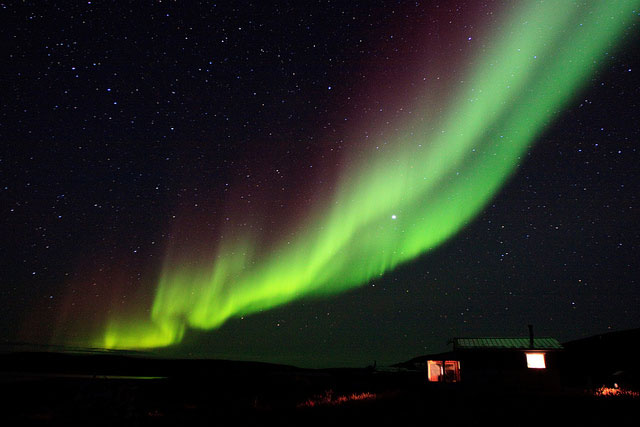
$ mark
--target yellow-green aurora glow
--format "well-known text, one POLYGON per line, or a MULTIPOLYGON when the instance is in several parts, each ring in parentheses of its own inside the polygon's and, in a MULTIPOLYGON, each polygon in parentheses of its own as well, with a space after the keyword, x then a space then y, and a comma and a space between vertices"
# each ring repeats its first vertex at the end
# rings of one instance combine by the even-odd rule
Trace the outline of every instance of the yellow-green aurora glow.
POLYGON ((339 179, 335 193, 308 213, 302 225, 293 228, 268 251, 260 250, 261 242, 254 236, 233 237, 220 242, 209 266, 166 262, 160 277, 151 311, 146 319, 110 318, 105 329, 96 340, 96 345, 108 348, 152 348, 180 343, 187 328, 213 329, 230 319, 274 307, 300 298, 333 294, 355 287, 431 250, 453 236, 482 210, 514 171, 527 149, 605 60, 605 54, 617 44, 634 17, 633 9, 638 7, 638 0, 578 1, 561 0, 541 2, 526 1, 509 13, 472 60, 467 74, 449 100, 432 100, 426 93, 414 110, 415 122, 403 124, 401 135, 386 141, 384 152, 374 150, 351 161, 339 179), (437 117, 418 113, 426 108, 443 111, 437 117))

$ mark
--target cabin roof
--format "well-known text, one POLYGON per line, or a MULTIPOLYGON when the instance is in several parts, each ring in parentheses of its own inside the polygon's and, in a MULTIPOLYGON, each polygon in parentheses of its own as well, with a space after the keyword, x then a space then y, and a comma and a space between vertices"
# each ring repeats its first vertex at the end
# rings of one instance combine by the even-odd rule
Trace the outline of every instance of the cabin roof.
POLYGON ((529 349, 535 349, 539 350, 548 349, 558 350, 563 348, 561 344, 555 338, 546 337, 534 338, 532 347, 529 338, 500 338, 487 337, 483 338, 453 338, 454 350, 469 349, 520 349, 524 350, 529 349))

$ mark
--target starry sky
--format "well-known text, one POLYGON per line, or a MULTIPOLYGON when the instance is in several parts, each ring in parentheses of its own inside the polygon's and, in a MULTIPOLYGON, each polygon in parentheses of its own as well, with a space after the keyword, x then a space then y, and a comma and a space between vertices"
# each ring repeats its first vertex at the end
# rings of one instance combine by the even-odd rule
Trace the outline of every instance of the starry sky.
MULTIPOLYGON (((378 246, 379 223, 366 222, 348 229, 351 234, 310 277, 283 298, 280 287, 316 260, 317 245, 333 245, 351 219, 380 214, 398 233, 419 234, 402 220, 417 212, 428 219, 432 208, 443 225, 436 202, 413 199, 404 211, 400 203, 413 187, 390 185, 405 169, 394 166, 400 152, 424 165, 423 158, 406 148, 436 145, 430 135, 472 128, 455 103, 485 62, 492 67, 495 40, 519 42, 517 27, 529 25, 513 1, 333 1, 298 2, 0 2, 2 45, 0 132, 1 284, 0 339, 4 342, 123 348, 148 342, 150 318, 164 331, 167 317, 182 332, 167 345, 144 345, 146 351, 166 357, 207 357, 265 361, 313 367, 395 363, 422 354, 444 351, 453 336, 524 336, 530 323, 538 334, 565 341, 608 331, 638 327, 640 320, 638 196, 640 192, 640 64, 632 52, 640 41, 640 4, 628 0, 620 35, 587 57, 590 68, 562 101, 540 105, 557 90, 547 90, 554 61, 581 49, 579 28, 588 24, 589 14, 575 15, 567 26, 554 25, 558 37, 530 55, 530 61, 545 60, 511 104, 505 104, 504 123, 531 105, 545 110, 539 124, 500 180, 500 186, 443 237, 410 255, 379 259, 376 251, 404 253, 395 233, 378 246), (371 193, 367 211, 336 210, 332 205, 371 193), (229 272, 222 286, 211 292, 210 282, 223 265, 229 272), (390 194, 398 194, 397 210, 382 210, 390 194), (197 304, 208 299, 230 301, 228 313, 212 303, 197 304), (119 342, 103 339, 115 321, 119 342), (373 259, 377 265, 363 273, 359 263, 373 259), (325 290, 345 277, 345 285, 325 290), (245 294, 255 298, 239 304, 245 294)), ((429 171, 452 156, 426 157, 429 171)), ((474 115, 481 125, 491 114, 488 106, 474 115)), ((499 123, 482 132, 503 138, 499 123)), ((497 73, 487 73, 492 84, 506 84, 497 73)), ((552 21, 553 16, 531 17, 531 23, 552 21)), ((489 107, 499 93, 484 95, 489 107)), ((588 11, 590 2, 569 2, 588 11)), ((443 190, 432 199, 453 197, 443 190)), ((457 179, 444 177, 440 187, 457 179)))

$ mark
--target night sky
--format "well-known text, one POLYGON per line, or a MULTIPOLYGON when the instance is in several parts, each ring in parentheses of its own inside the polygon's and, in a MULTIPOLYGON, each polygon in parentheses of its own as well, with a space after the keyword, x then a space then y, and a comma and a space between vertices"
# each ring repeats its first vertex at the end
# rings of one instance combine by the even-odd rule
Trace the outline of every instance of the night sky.
MULTIPOLYGON (((362 366, 400 362, 419 355, 444 351, 453 336, 526 336, 529 323, 537 334, 565 341, 640 325, 638 196, 640 192, 640 63, 638 58, 640 5, 633 1, 589 25, 591 2, 574 2, 566 23, 556 16, 528 16, 512 1, 327 1, 183 2, 164 1, 0 2, 2 45, 0 132, 1 283, 0 338, 3 342, 145 350, 161 356, 228 358, 311 366, 362 366), (461 95, 482 86, 511 88, 500 72, 481 74, 508 61, 518 50, 533 70, 514 95, 487 91, 470 100, 461 95), (593 54, 579 44, 595 44, 595 24, 627 20, 593 54), (541 27, 531 34, 555 38, 539 45, 517 34, 528 25, 541 27), (433 176, 433 187, 419 187, 411 180, 421 174, 433 176), (522 149, 503 161, 499 149, 518 143, 522 149), (498 42, 524 44, 501 58, 498 42), (454 159, 467 131, 471 136, 459 163, 454 159), (465 116, 467 100, 487 103, 465 116), (574 68, 584 73, 567 84, 561 78, 574 75, 574 68)), ((528 70, 513 64, 515 75, 528 70)))

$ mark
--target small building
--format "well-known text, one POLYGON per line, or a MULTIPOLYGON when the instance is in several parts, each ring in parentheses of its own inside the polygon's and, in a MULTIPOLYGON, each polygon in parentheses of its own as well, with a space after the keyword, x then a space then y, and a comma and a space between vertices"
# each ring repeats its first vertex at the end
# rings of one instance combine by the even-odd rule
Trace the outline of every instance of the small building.
POLYGON ((558 364, 558 356, 564 347, 555 339, 548 337, 534 338, 531 332, 529 338, 482 337, 478 338, 452 338, 453 351, 436 355, 430 355, 425 362, 428 382, 462 383, 469 384, 524 387, 542 387, 546 388, 559 384, 558 364))

